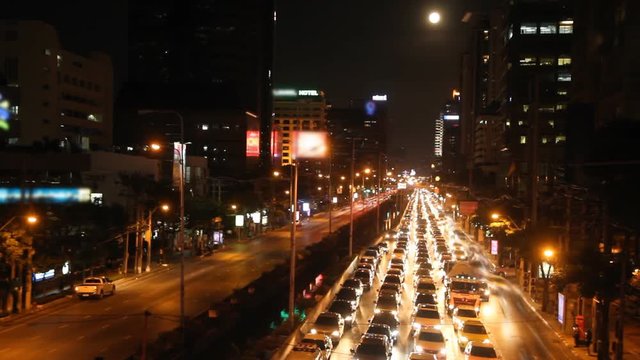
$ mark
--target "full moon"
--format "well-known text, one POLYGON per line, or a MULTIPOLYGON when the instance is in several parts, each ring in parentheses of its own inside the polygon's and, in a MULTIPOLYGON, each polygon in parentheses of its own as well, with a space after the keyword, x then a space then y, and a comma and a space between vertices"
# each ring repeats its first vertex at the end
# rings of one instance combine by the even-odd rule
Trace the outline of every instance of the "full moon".
POLYGON ((433 24, 436 24, 440 22, 441 17, 439 13, 435 11, 434 11, 430 13, 428 17, 429 22, 433 24))

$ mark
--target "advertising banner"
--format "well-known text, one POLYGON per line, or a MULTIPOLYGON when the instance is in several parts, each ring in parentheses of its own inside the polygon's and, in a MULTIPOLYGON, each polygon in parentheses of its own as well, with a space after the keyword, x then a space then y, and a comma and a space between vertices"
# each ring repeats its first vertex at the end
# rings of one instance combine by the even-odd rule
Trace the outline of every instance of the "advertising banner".
POLYGON ((293 134, 293 157, 295 158, 318 159, 326 157, 328 152, 328 139, 327 132, 313 131, 295 131, 293 134))
POLYGON ((460 200, 458 204, 460 213, 466 216, 469 216, 475 213, 478 207, 478 202, 476 201, 464 200, 465 201, 460 200))
POLYGON ((247 130, 246 133, 246 157, 259 157, 260 153, 260 132, 256 130, 247 130))

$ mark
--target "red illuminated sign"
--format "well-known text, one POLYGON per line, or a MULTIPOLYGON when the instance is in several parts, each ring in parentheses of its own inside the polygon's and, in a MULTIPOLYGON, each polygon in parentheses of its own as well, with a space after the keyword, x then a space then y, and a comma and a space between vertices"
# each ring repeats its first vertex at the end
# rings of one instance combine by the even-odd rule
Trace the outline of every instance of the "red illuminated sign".
POLYGON ((253 130, 248 130, 246 133, 246 157, 258 157, 260 154, 260 147, 259 149, 260 141, 260 135, 259 131, 253 130))

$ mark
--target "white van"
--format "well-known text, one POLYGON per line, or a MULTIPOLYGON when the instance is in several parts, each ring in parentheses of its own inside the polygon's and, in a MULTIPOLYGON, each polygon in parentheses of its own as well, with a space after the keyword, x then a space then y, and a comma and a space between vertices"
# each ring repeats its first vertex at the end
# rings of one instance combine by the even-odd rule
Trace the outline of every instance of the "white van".
POLYGON ((321 349, 317 345, 313 344, 298 344, 291 351, 286 358, 286 360, 323 360, 324 355, 321 349))

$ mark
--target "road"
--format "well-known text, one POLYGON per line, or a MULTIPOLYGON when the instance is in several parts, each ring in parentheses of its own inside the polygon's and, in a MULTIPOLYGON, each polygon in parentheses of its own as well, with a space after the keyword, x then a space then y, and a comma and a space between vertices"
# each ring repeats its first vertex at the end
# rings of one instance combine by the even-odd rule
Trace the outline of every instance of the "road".
MULTIPOLYGON (((148 331, 150 342, 160 333, 177 327, 179 310, 179 267, 173 266, 158 269, 139 278, 131 277, 118 282, 116 295, 97 300, 64 299, 47 305, 44 309, 36 313, 0 322, 0 359, 93 359, 98 356, 108 359, 124 359, 139 350, 143 329, 143 312, 148 309, 153 315, 149 318, 148 331)), ((288 258, 289 250, 289 230, 279 229, 252 240, 230 243, 224 250, 206 258, 188 260, 185 265, 185 304, 187 316, 194 316, 207 310, 211 303, 220 301, 229 295, 234 289, 243 287, 288 258)), ((297 249, 302 249, 322 239, 328 232, 328 214, 319 214, 304 223, 297 233, 297 249)), ((343 208, 333 212, 333 229, 349 222, 349 208, 343 208)), ((355 217, 363 213, 362 204, 357 203, 355 217)), ((375 201, 370 201, 365 209, 375 207, 375 201)))
MULTIPOLYGON (((492 294, 488 302, 482 303, 480 318, 490 333, 490 338, 504 359, 574 359, 575 357, 554 332, 530 306, 516 286, 504 278, 487 275, 492 294)), ((330 359, 352 359, 351 350, 356 348, 361 336, 368 328, 368 320, 373 316, 374 304, 381 281, 385 274, 391 254, 387 254, 383 258, 377 272, 374 288, 363 295, 356 319, 357 324, 351 330, 347 330, 330 359)), ((408 269, 404 283, 401 307, 398 316, 401 324, 397 342, 394 346, 392 360, 406 359, 414 349, 411 318, 413 309, 412 299, 414 294, 413 281, 415 250, 410 247, 408 269)), ((464 355, 457 346, 457 335, 453 328, 451 317, 447 316, 444 310, 444 288, 441 275, 435 275, 434 279, 438 285, 438 299, 440 312, 444 317, 444 322, 441 328, 444 336, 447 340, 447 359, 463 359, 464 355)), ((467 237, 467 252, 475 259, 488 262, 483 250, 467 237)), ((415 222, 410 225, 411 241, 415 239, 415 222)), ((451 219, 447 219, 446 227, 456 226, 451 219)), ((395 245, 392 240, 390 246, 391 251, 395 245)), ((443 228, 442 234, 450 233, 443 228)), ((410 207, 416 206, 410 203, 410 207)))

